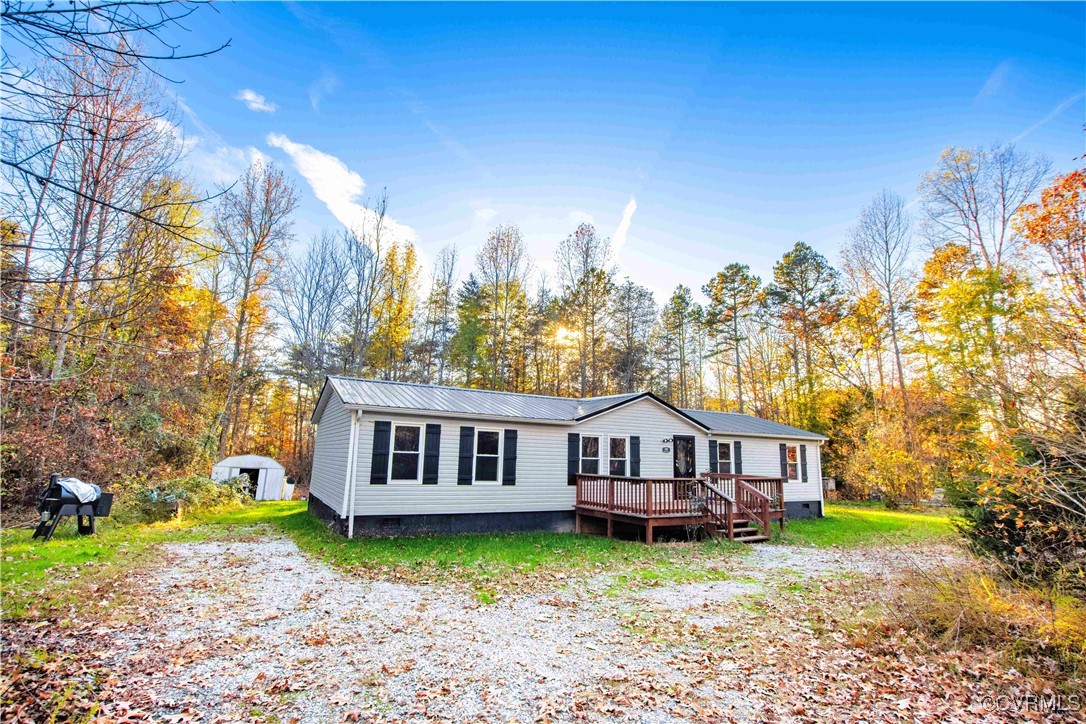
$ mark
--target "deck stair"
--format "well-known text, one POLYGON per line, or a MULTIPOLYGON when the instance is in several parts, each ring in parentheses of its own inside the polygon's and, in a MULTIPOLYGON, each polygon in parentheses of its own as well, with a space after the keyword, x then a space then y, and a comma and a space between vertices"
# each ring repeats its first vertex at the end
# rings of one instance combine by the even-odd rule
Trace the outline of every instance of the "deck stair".
POLYGON ((681 527, 701 529, 708 535, 725 537, 739 542, 754 543, 769 540, 772 521, 777 520, 784 529, 783 479, 733 474, 706 473, 697 478, 637 478, 582 474, 576 476, 577 494, 575 508, 578 532, 587 528, 590 521, 605 521, 607 536, 613 536, 615 524, 631 524, 644 529, 644 541, 652 544, 655 529, 681 527))

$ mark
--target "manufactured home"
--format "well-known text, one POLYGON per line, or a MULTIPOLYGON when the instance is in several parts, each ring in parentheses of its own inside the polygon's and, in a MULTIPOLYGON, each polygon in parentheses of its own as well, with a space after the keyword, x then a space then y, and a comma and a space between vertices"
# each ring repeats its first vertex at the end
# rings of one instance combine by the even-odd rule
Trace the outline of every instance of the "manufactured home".
POLYGON ((529 530, 632 530, 648 542, 663 528, 700 527, 736 538, 765 539, 771 521, 822 516, 822 448, 824 436, 747 415, 680 409, 648 392, 579 399, 329 376, 311 418, 317 429, 308 509, 348 536, 529 530))

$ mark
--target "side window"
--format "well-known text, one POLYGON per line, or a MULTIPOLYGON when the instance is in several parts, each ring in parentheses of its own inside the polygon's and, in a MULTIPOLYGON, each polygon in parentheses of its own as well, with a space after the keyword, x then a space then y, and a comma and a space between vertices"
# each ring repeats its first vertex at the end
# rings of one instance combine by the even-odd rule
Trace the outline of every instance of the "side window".
POLYGON ((609 437, 609 473, 613 476, 625 477, 627 475, 628 461, 628 437, 609 437))
POLYGON ((600 440, 599 436, 581 436, 581 453, 580 472, 583 474, 599 474, 600 440))
POLYGON ((475 482, 498 482, 500 447, 500 431, 476 429, 475 468, 475 482))
POLYGON ((419 480, 421 448, 421 427, 416 425, 393 425, 393 442, 389 477, 391 481, 415 481, 419 480))
POLYGON ((794 445, 787 445, 786 457, 788 476, 788 480, 799 480, 798 447, 794 445))

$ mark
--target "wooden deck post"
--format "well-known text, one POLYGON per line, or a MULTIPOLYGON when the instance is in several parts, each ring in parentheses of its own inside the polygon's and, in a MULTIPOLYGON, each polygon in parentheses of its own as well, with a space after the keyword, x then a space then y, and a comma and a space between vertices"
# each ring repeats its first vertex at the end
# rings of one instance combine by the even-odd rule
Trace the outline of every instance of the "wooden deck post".
POLYGON ((653 523, 651 519, 646 520, 646 536, 645 541, 647 545, 653 544, 653 523))
POLYGON ((607 520, 607 537, 612 539, 613 535, 613 519, 609 513, 607 520))
MULTIPOLYGON (((645 483, 645 513, 646 517, 651 518, 653 514, 653 481, 648 479, 645 483)), ((651 532, 647 537, 651 540, 651 532)))

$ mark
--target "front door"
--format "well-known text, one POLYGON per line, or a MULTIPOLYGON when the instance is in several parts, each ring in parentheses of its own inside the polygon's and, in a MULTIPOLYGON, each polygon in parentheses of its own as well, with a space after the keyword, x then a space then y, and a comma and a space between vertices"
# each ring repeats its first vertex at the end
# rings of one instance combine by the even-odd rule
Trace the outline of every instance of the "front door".
POLYGON ((694 478, 696 474, 695 445, 695 437, 675 435, 673 439, 673 450, 674 478, 694 478))

